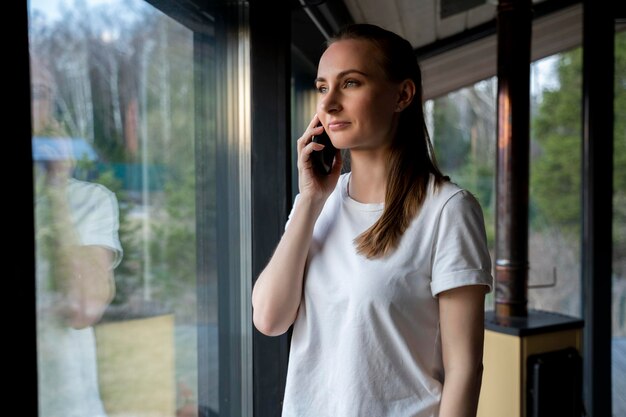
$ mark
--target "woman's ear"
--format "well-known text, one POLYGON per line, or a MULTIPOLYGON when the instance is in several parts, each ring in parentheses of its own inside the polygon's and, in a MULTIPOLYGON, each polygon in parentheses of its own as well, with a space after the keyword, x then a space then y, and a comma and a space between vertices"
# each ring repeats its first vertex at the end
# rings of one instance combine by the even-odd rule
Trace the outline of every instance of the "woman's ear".
POLYGON ((416 89, 415 83, 410 79, 406 79, 400 84, 399 89, 399 93, 395 111, 400 112, 410 105, 413 100, 415 95, 416 89))

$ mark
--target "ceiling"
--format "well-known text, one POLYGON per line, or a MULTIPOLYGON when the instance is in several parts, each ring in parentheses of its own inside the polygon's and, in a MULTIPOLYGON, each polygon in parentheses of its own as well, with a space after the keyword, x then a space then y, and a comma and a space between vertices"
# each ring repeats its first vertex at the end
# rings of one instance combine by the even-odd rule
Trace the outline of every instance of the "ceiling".
MULTIPOLYGON (((295 71, 314 77, 325 40, 343 25, 354 22, 376 24, 397 33, 410 41, 422 68, 424 84, 424 99, 433 98, 496 74, 497 45, 496 34, 496 18, 497 0, 292 0, 292 61, 295 71)), ((582 41, 582 0, 533 0, 532 59, 536 60, 580 45, 582 41)), ((626 26, 620 22, 617 30, 623 30, 626 26)))
MULTIPOLYGON (((496 7, 498 0, 291 0, 292 8, 292 37, 296 43, 303 43, 307 37, 313 42, 324 41, 342 26, 354 22, 375 24, 399 34, 409 40, 416 50, 427 50, 436 45, 462 37, 473 36, 477 33, 487 30, 495 31, 496 7)), ((566 6, 580 3, 582 0, 532 0, 536 14, 542 15, 566 6)))
MULTIPOLYGON (((472 29, 495 19, 496 15, 497 0, 350 0, 343 0, 355 22, 366 22, 376 24, 397 33, 407 39, 417 49, 472 29)), ((545 0, 534 0, 533 3, 539 3, 545 0)))

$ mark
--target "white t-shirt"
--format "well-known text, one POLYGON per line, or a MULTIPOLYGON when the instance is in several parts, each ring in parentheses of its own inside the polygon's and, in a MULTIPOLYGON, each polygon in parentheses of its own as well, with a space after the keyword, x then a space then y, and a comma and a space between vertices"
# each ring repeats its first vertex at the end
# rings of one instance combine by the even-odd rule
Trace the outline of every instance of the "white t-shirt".
MULTIPOLYGON (((45 235, 52 226, 46 214, 48 203, 46 197, 38 197, 36 201, 37 221, 36 225, 38 234, 36 243, 37 261, 37 336, 39 396, 39 417, 106 417, 99 393, 97 373, 97 362, 95 338, 93 328, 89 327, 80 330, 69 327, 58 317, 51 313, 55 304, 67 302, 54 290, 50 275, 50 262, 46 254, 50 249, 41 235, 45 235)), ((69 215, 80 245, 95 245, 107 248, 114 253, 112 268, 118 265, 122 257, 122 248, 118 237, 119 221, 119 212, 116 196, 110 190, 99 184, 69 179, 67 186, 67 199, 69 215)))
POLYGON ((434 191, 432 180, 422 208, 403 235, 397 249, 386 258, 370 260, 356 252, 354 239, 373 224, 382 214, 384 204, 363 204, 351 199, 346 191, 350 173, 340 177, 337 187, 327 201, 315 225, 305 273, 304 293, 293 331, 282 417, 366 417, 437 417, 444 378, 439 328, 438 293, 457 287, 476 284, 492 287, 491 262, 487 247, 482 211, 476 199, 468 192, 447 181, 434 191))

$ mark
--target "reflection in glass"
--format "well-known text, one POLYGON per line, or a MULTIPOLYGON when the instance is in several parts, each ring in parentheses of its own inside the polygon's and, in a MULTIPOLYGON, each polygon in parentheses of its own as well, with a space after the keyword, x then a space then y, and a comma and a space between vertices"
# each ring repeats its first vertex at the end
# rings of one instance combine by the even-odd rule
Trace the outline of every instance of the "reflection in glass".
MULTIPOLYGON (((41 390, 39 408, 41 416, 105 416, 98 388, 95 338, 92 326, 99 321, 115 293, 115 288, 113 271, 122 258, 122 250, 118 235, 119 227, 119 212, 116 195, 103 185, 72 178, 77 161, 92 161, 97 157, 90 145, 81 138, 70 138, 57 121, 52 118, 52 96, 48 94, 33 94, 34 124, 35 134, 47 134, 52 136, 33 136, 33 153, 35 188, 35 202, 36 246, 38 371, 41 390)), ((52 91, 52 78, 44 65, 33 60, 32 82, 39 92, 52 91)))
MULTIPOLYGON (((30 1, 29 20, 33 125, 33 160, 36 182, 36 202, 39 405, 41 417, 142 416, 195 416, 199 407, 208 415, 218 412, 217 325, 217 280, 214 262, 203 285, 212 298, 203 321, 210 337, 208 374, 212 383, 206 404, 197 404, 197 349, 196 194, 193 32, 141 1, 123 1, 59 3, 43 0, 30 1)), ((214 239, 214 203, 204 215, 210 228, 202 235, 214 239)), ((208 194, 214 199, 214 179, 207 180, 208 194)), ((203 247, 215 248, 213 241, 203 247)))

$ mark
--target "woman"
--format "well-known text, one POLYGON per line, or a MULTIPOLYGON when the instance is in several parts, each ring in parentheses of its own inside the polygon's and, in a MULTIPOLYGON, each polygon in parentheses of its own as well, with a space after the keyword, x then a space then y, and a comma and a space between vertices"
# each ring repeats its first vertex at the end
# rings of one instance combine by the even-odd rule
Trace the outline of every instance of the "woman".
POLYGON ((255 326, 266 335, 281 335, 294 325, 283 409, 284 417, 429 416, 450 417, 475 416, 482 373, 484 295, 491 289, 492 281, 481 208, 471 194, 450 182, 437 168, 425 126, 421 98, 421 75, 409 41, 376 26, 359 24, 348 27, 331 40, 319 63, 316 84, 318 95, 317 113, 298 142, 299 192, 283 236, 273 256, 255 284, 252 296, 255 326), (336 147, 350 152, 351 172, 341 175, 342 158, 338 151, 330 175, 321 177, 312 167, 311 154, 325 147, 310 140, 325 129, 336 147))

